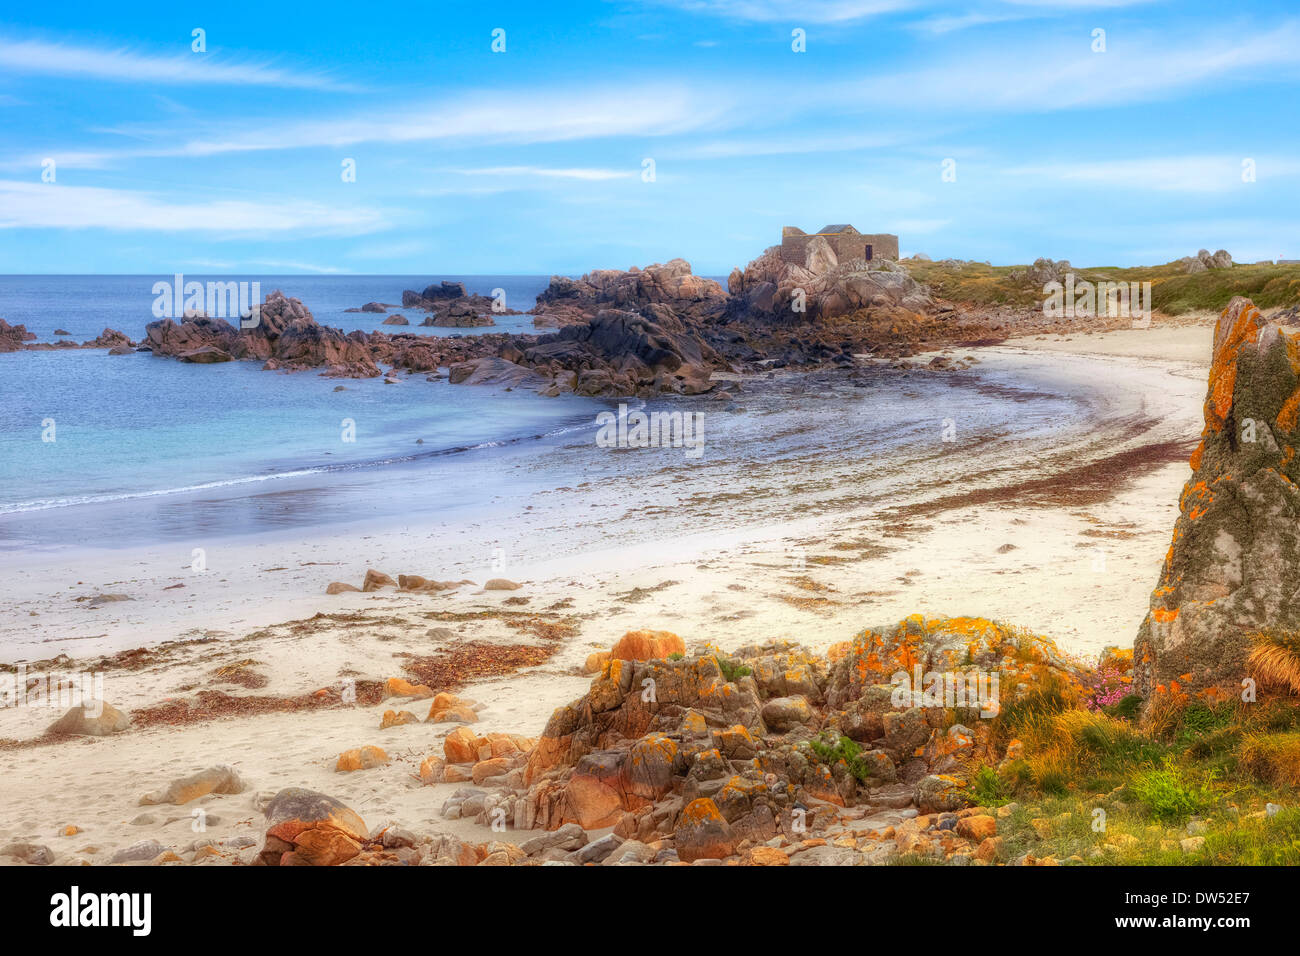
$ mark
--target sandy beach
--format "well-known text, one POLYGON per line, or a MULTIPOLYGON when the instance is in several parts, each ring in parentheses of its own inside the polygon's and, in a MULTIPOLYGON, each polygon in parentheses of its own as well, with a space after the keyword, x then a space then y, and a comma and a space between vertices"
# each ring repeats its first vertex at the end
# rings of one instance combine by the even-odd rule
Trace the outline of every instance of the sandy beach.
POLYGON ((925 481, 929 468, 918 458, 889 500, 851 494, 856 466, 851 453, 798 462, 799 484, 776 509, 748 508, 790 474, 732 473, 724 501, 711 471, 675 480, 675 509, 643 535, 626 516, 659 493, 666 476, 649 472, 642 487, 573 487, 534 494, 512 515, 509 554, 485 545, 502 531, 476 522, 430 528, 396 527, 208 543, 206 571, 192 570, 188 551, 137 549, 6 560, 1 635, 5 663, 58 671, 103 670, 105 699, 123 711, 154 715, 112 738, 33 743, 61 710, 21 706, 0 711, 10 782, 0 800, 0 839, 45 842, 65 861, 104 862, 116 850, 148 837, 179 853, 208 840, 223 849, 211 862, 248 861, 261 837, 259 800, 287 785, 312 788, 341 798, 371 824, 400 820, 405 828, 491 840, 489 830, 437 812, 456 784, 421 785, 414 775, 455 724, 417 723, 379 731, 383 711, 406 706, 423 718, 427 701, 300 707, 169 723, 157 713, 203 689, 265 700, 302 698, 346 680, 379 681, 404 674, 410 660, 451 654, 469 642, 543 648, 544 664, 467 682, 460 692, 480 707, 474 731, 538 735, 551 711, 585 692, 584 660, 631 629, 661 628, 724 648, 785 636, 820 650, 861 630, 915 613, 976 615, 1013 623, 1055 638, 1067 652, 1091 659, 1105 646, 1130 644, 1160 567, 1199 420, 1209 326, 1012 340, 974 353, 984 367, 1018 368, 1047 361, 1060 377, 1103 384, 1107 404, 1085 431, 967 451, 969 482, 925 481), (140 807, 139 798, 176 777, 218 764, 231 764, 250 786, 242 795, 204 797, 187 807, 140 807), (397 592, 324 594, 331 580, 359 584, 367 569, 474 582, 439 594, 397 592), (383 746, 391 763, 359 773, 334 772, 341 751, 369 744, 383 746), (213 672, 249 660, 257 683, 240 687, 213 672), (724 530, 704 519, 730 507, 743 518, 724 530), (482 590, 493 576, 517 581, 519 590, 482 590), (600 518, 574 520, 578 497, 600 518), (205 833, 194 830, 194 806, 207 812, 205 833), (90 606, 96 594, 130 598, 90 606))

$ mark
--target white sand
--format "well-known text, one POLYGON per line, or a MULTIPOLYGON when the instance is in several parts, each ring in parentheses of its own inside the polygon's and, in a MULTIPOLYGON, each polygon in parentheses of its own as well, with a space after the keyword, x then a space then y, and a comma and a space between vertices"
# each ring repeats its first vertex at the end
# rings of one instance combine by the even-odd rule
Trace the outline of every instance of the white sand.
MULTIPOLYGON (((1177 462, 1137 471, 1096 503, 1030 507, 1013 500, 959 507, 900 521, 893 502, 867 501, 847 511, 702 532, 685 522, 670 539, 642 541, 623 517, 636 488, 576 488, 511 517, 511 535, 528 543, 521 562, 494 572, 478 542, 495 537, 488 528, 384 529, 212 543, 203 575, 189 570, 189 553, 137 550, 7 562, 0 611, 0 652, 8 661, 85 656, 207 635, 211 639, 137 671, 112 670, 105 674, 105 698, 126 711, 213 686, 235 693, 299 695, 352 676, 379 679, 401 674, 401 653, 429 654, 448 645, 428 630, 448 626, 459 640, 537 643, 493 617, 449 623, 424 618, 426 612, 503 609, 512 595, 532 599, 522 610, 539 613, 561 599, 581 632, 542 667, 474 684, 463 691, 482 705, 476 730, 539 734, 552 710, 586 691, 578 667, 587 654, 637 627, 663 628, 725 647, 786 636, 819 648, 912 613, 967 614, 1002 619, 1057 638, 1065 649, 1090 657, 1103 646, 1131 644, 1169 541, 1187 465, 1177 462), (444 578, 509 577, 526 583, 521 591, 323 595, 331 579, 359 584, 366 568, 444 578), (575 506, 610 514, 599 551, 565 548, 575 506), (271 683, 253 692, 213 683, 212 668, 249 657, 271 683), (318 624, 297 635, 284 622, 347 611, 364 611, 373 621, 318 624), (90 609, 72 598, 102 592, 127 593, 133 600, 90 609), (677 582, 630 600, 627 592, 677 582)), ((235 718, 176 728, 134 729, 113 737, 10 750, 0 802, 0 841, 35 840, 53 848, 61 862, 105 862, 114 849, 148 837, 178 850, 197 838, 261 837, 262 816, 254 810, 254 793, 301 785, 337 796, 374 825, 391 819, 416 832, 452 831, 483 841, 493 834, 470 823, 442 821, 437 811, 454 786, 421 787, 412 775, 453 726, 420 724, 378 731, 380 716, 387 705, 235 718), (209 797, 183 807, 138 808, 138 797, 192 771, 224 762, 235 766, 251 786, 245 794, 209 797), (339 775, 332 769, 340 751, 365 744, 384 746, 393 762, 382 768, 339 775), (221 819, 203 834, 191 832, 191 810, 200 806, 221 819), (85 828, 73 838, 57 835, 66 823, 85 828), (155 822, 131 824, 143 812, 155 822)), ((1092 448, 1070 447, 1073 462, 1199 434, 1209 333, 1204 325, 1018 341, 979 351, 981 362, 1009 367, 1054 353, 1062 375, 1104 377, 1113 405, 1148 423, 1140 433, 1094 435, 1092 448)), ((993 485, 1060 469, 1051 440, 1016 448, 993 485)), ((0 710, 0 738, 35 738, 61 711, 23 707, 0 710)), ((428 703, 406 705, 422 718, 428 703)))

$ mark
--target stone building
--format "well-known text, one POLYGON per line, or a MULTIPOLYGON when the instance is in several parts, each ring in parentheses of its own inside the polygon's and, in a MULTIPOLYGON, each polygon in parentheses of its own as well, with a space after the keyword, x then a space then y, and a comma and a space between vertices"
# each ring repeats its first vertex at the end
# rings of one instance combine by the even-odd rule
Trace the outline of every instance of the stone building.
POLYGON ((898 236, 890 234, 862 234, 849 224, 830 224, 813 234, 809 234, 795 226, 784 227, 782 232, 781 257, 784 261, 804 265, 806 258, 806 247, 814 237, 819 236, 826 240, 841 263, 856 259, 885 259, 897 261, 899 254, 898 236))

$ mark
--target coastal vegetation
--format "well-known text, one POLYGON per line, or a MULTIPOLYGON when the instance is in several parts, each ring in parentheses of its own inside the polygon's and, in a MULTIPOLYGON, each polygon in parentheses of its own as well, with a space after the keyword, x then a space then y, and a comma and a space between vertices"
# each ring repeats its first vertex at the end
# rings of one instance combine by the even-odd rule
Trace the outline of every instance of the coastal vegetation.
MULTIPOLYGON (((1161 265, 1128 267, 1101 266, 1073 268, 1076 282, 1152 282, 1153 308, 1170 316, 1224 309, 1234 296, 1248 296, 1262 309, 1287 308, 1300 305, 1300 263, 1278 264, 1234 264, 1230 267, 1188 273, 1180 262, 1161 265)), ((994 265, 971 261, 929 261, 910 259, 904 262, 909 274, 930 288, 935 298, 977 306, 1004 306, 1030 308, 1044 300, 1043 285, 1028 265, 994 265)))

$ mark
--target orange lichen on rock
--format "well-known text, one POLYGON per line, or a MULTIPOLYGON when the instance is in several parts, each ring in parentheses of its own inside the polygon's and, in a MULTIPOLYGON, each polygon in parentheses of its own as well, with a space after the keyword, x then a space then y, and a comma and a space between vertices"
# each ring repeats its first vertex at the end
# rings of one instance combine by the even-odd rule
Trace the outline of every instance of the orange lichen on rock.
POLYGON ((678 635, 668 631, 639 630, 627 632, 614 646, 610 652, 610 658, 622 660, 642 660, 663 659, 674 653, 685 654, 685 644, 678 635))
MULTIPOLYGON (((1287 432, 1294 431, 1300 418, 1300 386, 1284 402, 1276 418, 1276 422, 1280 429, 1287 432)), ((1294 451, 1289 445, 1284 463, 1292 457, 1294 451)))
POLYGON ((1207 426, 1217 432, 1222 430, 1231 410, 1237 375, 1237 359, 1243 345, 1257 341, 1261 328, 1261 312, 1248 299, 1235 298, 1221 314, 1216 326, 1213 356, 1209 377, 1209 392, 1205 406, 1205 417, 1207 426))
POLYGON ((350 772, 365 769, 370 769, 388 763, 388 756, 381 748, 374 746, 365 746, 346 751, 338 758, 335 769, 338 772, 350 772))

